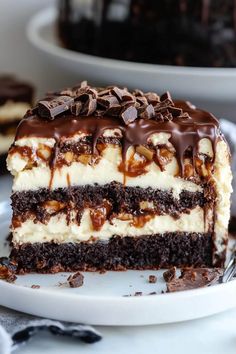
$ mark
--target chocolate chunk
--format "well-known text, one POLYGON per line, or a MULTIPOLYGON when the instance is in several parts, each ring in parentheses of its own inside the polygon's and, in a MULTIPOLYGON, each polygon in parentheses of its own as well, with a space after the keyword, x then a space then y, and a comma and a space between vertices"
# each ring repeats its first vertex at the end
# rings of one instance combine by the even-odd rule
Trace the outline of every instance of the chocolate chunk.
POLYGON ((176 267, 173 267, 169 269, 163 273, 163 277, 166 282, 169 282, 176 278, 176 267))
POLYGON ((154 108, 152 104, 149 104, 140 115, 140 118, 146 119, 150 119, 154 117, 155 115, 155 113, 154 108))
POLYGON ((38 113, 41 117, 53 120, 56 116, 69 110, 74 101, 75 100, 71 97, 67 96, 56 96, 58 97, 48 98, 38 102, 38 113))
POLYGON ((157 281, 157 277, 154 275, 149 275, 148 281, 150 282, 148 283, 156 283, 157 281))
POLYGON ((183 114, 183 110, 181 108, 173 107, 168 107, 168 111, 174 116, 172 117, 177 117, 183 114))
POLYGON ((130 107, 124 109, 121 114, 121 117, 126 125, 127 125, 133 122, 137 117, 137 109, 135 107, 131 106, 128 106, 130 107))
POLYGON ((121 106, 116 104, 113 105, 109 108, 107 109, 106 114, 112 116, 119 116, 119 115, 121 111, 121 106))
POLYGON ((170 280, 167 284, 167 292, 173 292, 193 289, 201 287, 203 287, 211 285, 217 282, 222 275, 223 274, 223 270, 219 268, 186 268, 181 270, 181 274, 179 278, 170 280))
POLYGON ((72 114, 76 116, 80 116, 79 115, 82 109, 82 102, 78 101, 74 103, 71 107, 71 109, 70 109, 72 114))
POLYGON ((67 280, 71 288, 72 286, 72 288, 81 287, 83 285, 84 277, 80 272, 77 272, 69 276, 67 280))
POLYGON ((93 98, 92 99, 92 95, 88 95, 88 98, 86 102, 82 108, 81 113, 82 114, 89 116, 90 115, 96 110, 97 106, 97 100, 93 98))
POLYGON ((115 105, 118 105, 119 103, 118 99, 117 98, 117 97, 110 95, 107 95, 100 97, 97 99, 97 103, 103 107, 107 108, 107 109, 115 105))
POLYGON ((140 89, 136 89, 133 91, 133 95, 137 97, 144 96, 144 95, 143 91, 139 90, 140 89))
POLYGON ((173 104, 174 106, 174 104, 171 97, 170 93, 168 91, 166 92, 160 96, 160 101, 162 102, 167 100, 173 104))
POLYGON ((148 92, 144 94, 144 96, 148 101, 150 103, 155 105, 156 103, 160 102, 160 98, 156 93, 152 92, 148 92))
POLYGON ((118 88, 118 87, 114 87, 111 89, 111 93, 116 96, 119 101, 122 101, 123 96, 124 92, 124 90, 118 88))

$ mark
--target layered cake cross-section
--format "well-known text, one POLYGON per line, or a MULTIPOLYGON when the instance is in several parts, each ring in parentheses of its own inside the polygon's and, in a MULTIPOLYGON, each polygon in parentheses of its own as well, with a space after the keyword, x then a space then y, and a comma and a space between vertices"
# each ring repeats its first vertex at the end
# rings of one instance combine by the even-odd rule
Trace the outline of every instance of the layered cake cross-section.
POLYGON ((173 266, 223 266, 227 247, 231 184, 230 153, 216 118, 211 114, 196 108, 188 102, 172 100, 169 92, 160 96, 152 92, 144 93, 140 90, 129 91, 115 86, 100 88, 91 87, 84 82, 78 86, 54 93, 39 102, 35 108, 28 112, 18 127, 15 141, 8 153, 8 167, 14 177, 12 197, 13 216, 12 221, 13 246, 10 257, 17 263, 19 272, 46 272, 91 270, 155 269, 173 266))
POLYGON ((33 95, 33 87, 28 83, 18 79, 13 76, 7 75, 2 75, 0 78, 0 173, 6 170, 6 159, 8 150, 10 146, 14 140, 16 128, 26 111, 30 109, 32 105, 33 95))

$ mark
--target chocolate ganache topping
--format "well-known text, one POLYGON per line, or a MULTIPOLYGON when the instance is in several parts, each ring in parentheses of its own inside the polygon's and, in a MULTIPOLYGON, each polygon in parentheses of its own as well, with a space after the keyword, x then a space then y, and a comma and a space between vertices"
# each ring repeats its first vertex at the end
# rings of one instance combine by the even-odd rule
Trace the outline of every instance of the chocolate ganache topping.
POLYGON ((37 105, 33 110, 29 111, 19 125, 16 136, 16 140, 25 137, 37 137, 54 138, 57 142, 62 137, 71 137, 77 132, 82 132, 92 136, 93 154, 97 153, 96 146, 98 138, 102 136, 106 129, 119 129, 122 133, 122 154, 124 160, 129 147, 147 144, 149 137, 155 133, 167 133, 171 135, 170 140, 176 151, 176 156, 183 174, 183 163, 184 153, 188 148, 192 148, 193 158, 197 155, 198 143, 200 139, 207 138, 211 140, 214 152, 217 140, 221 137, 218 120, 210 113, 197 109, 187 102, 181 101, 174 102, 168 92, 160 96, 153 92, 144 93, 140 90, 129 91, 125 88, 121 89, 115 86, 100 88, 90 87, 85 81, 78 86, 49 94, 44 100, 39 101, 37 105))

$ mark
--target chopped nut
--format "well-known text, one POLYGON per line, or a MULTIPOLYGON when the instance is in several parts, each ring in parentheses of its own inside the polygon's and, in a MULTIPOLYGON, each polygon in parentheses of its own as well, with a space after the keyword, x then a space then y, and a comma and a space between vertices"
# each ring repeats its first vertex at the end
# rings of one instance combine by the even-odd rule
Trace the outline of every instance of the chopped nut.
POLYGON ((61 210, 65 207, 65 204, 61 202, 54 200, 50 200, 52 201, 47 201, 43 203, 43 206, 47 211, 49 214, 57 212, 61 210))
POLYGON ((73 161, 74 157, 74 156, 73 152, 69 151, 64 154, 64 159, 65 159, 67 163, 71 163, 73 161))
POLYGON ((184 176, 187 178, 192 177, 194 174, 194 169, 192 165, 190 164, 186 164, 184 167, 184 176))
POLYGON ((49 160, 49 159, 51 155, 51 148, 48 146, 41 144, 39 144, 39 148, 38 148, 36 153, 38 157, 45 161, 49 160))
POLYGON ((143 145, 140 145, 136 147, 136 152, 137 152, 142 155, 146 157, 148 160, 152 160, 153 158, 154 152, 147 148, 143 145))

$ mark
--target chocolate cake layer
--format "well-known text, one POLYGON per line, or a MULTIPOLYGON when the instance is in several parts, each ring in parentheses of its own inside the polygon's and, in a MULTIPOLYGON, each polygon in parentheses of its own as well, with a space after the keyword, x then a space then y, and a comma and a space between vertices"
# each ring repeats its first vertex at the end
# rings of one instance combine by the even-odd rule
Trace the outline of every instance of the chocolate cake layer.
POLYGON ((204 193, 196 192, 182 191, 179 196, 179 199, 174 198, 171 191, 156 190, 151 188, 130 187, 126 187, 119 183, 114 182, 103 186, 99 185, 89 185, 66 188, 60 188, 56 190, 50 190, 45 188, 34 191, 16 192, 11 195, 12 202, 13 216, 20 216, 28 212, 33 212, 38 219, 43 221, 43 216, 46 217, 45 203, 49 201, 56 201, 64 204, 63 209, 70 211, 71 206, 82 212, 85 207, 95 208, 104 204, 104 200, 110 203, 111 207, 110 213, 117 213, 125 211, 134 215, 138 215, 144 212, 139 203, 144 201, 153 203, 153 211, 157 214, 161 215, 166 214, 178 217, 178 214, 186 212, 198 206, 203 207, 214 201, 213 194, 204 195, 204 193))
POLYGON ((10 75, 2 75, 4 76, 0 76, 0 105, 2 105, 8 101, 19 102, 24 102, 32 104, 33 88, 29 83, 16 79, 14 76, 10 75))
MULTIPOLYGON (((18 266, 18 272, 38 272, 42 273, 64 271, 88 270, 92 271, 99 270, 115 270, 138 269, 155 269, 173 266, 212 266, 212 239, 210 233, 201 234, 197 233, 179 233, 177 232, 138 237, 136 238, 115 236, 107 242, 100 241, 91 243, 87 242, 58 244, 52 243, 36 243, 32 244, 28 243, 13 248, 10 256, 11 260, 17 262, 18 266)), ((220 257, 218 266, 223 265, 224 259, 220 257)))

